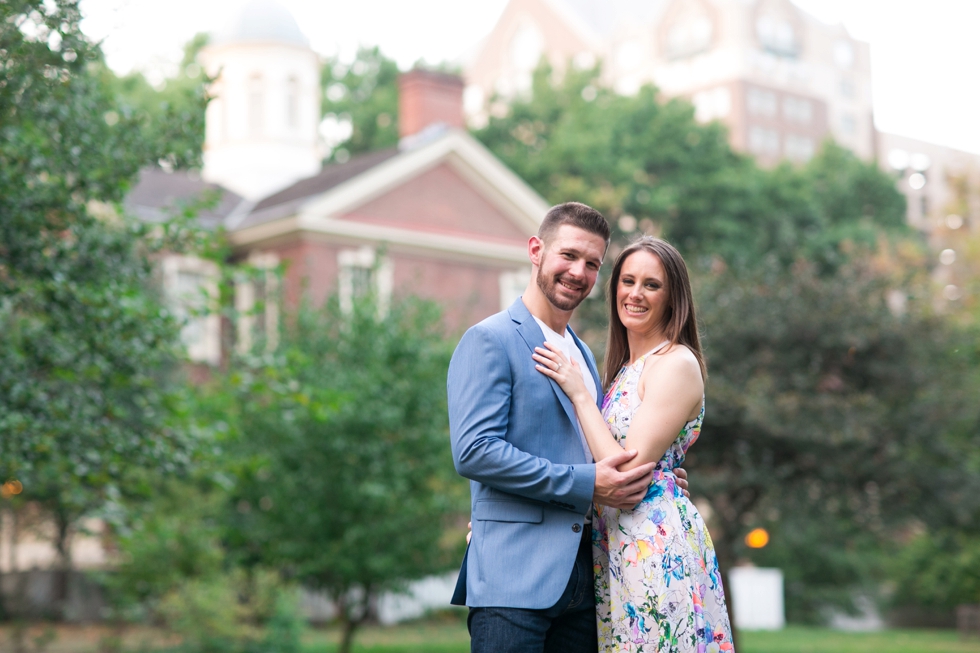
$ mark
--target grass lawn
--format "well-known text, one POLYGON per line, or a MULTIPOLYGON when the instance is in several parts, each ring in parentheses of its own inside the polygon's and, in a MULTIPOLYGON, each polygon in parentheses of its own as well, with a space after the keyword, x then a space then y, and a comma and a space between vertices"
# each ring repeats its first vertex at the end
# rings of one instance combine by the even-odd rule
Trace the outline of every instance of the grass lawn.
MULTIPOLYGON (((423 621, 389 627, 368 627, 355 632, 354 653, 469 653, 469 637, 464 619, 448 619, 436 621, 423 621)), ((340 634, 335 628, 308 631, 304 639, 304 653, 335 653, 340 634)))
MULTIPOLYGON (((775 632, 745 632, 741 634, 739 653, 908 653, 980 653, 980 639, 960 640, 955 632, 939 630, 892 630, 873 633, 849 633, 826 629, 794 626, 775 632)), ((354 653, 469 653, 469 639, 464 623, 420 623, 386 628, 366 628, 355 635, 354 653)), ((304 649, 306 653, 335 653, 339 633, 332 629, 309 631, 304 649)))
MULTIPOLYGON (((745 632, 740 634, 740 653, 980 653, 980 637, 962 642, 954 631, 929 630, 894 630, 872 633, 849 633, 819 628, 793 626, 777 632, 745 632)), ((391 627, 370 627, 357 632, 355 639, 354 653, 469 653, 469 640, 464 621, 454 618, 419 622, 391 627)), ((35 625, 29 634, 28 642, 48 628, 57 630, 57 638, 49 644, 46 653, 96 653, 99 639, 108 632, 103 626, 73 626, 60 624, 52 626, 35 625)), ((150 628, 133 628, 127 635, 125 644, 128 651, 164 649, 176 642, 158 630, 150 628)), ((304 639, 304 653, 335 653, 340 631, 334 628, 307 630, 304 639)), ((0 651, 10 651, 10 626, 0 625, 0 651)))
POLYGON ((819 628, 793 626, 780 631, 770 632, 754 631, 741 634, 739 653, 867 653, 871 652, 904 653, 980 653, 980 638, 962 641, 954 630, 891 630, 868 633, 852 633, 819 628))

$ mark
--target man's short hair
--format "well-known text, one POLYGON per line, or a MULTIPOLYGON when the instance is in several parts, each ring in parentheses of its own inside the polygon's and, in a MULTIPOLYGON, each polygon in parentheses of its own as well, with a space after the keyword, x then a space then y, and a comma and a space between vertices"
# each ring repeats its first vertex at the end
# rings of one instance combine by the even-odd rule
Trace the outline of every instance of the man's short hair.
POLYGON ((562 225, 570 225, 602 237, 608 247, 611 233, 609 225, 603 215, 593 208, 578 202, 567 202, 552 207, 547 213, 539 227, 538 238, 543 242, 547 244, 562 225))

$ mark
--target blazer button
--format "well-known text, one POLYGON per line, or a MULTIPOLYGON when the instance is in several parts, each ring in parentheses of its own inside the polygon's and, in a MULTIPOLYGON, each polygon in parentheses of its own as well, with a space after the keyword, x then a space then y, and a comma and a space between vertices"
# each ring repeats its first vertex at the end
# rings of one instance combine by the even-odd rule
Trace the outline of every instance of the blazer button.
POLYGON ((572 525, 572 528, 573 532, 577 533, 581 532, 582 528, 581 524, 576 523, 572 525))

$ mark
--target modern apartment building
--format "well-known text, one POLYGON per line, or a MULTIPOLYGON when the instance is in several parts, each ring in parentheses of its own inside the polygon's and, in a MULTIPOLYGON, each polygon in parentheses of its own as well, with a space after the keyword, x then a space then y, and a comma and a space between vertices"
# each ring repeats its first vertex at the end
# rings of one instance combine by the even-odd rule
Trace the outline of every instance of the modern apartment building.
POLYGON ((510 0, 497 24, 466 65, 466 106, 472 124, 478 125, 505 103, 530 91, 532 72, 544 57, 559 75, 570 65, 588 69, 601 59, 603 82, 623 94, 635 93, 643 84, 653 83, 668 97, 689 97, 700 121, 718 120, 727 125, 733 147, 753 155, 763 166, 783 160, 806 162, 828 136, 866 159, 877 158, 884 169, 895 172, 900 189, 909 199, 909 222, 924 231, 945 219, 951 178, 980 169, 980 156, 879 132, 874 128, 869 44, 852 38, 843 25, 826 24, 785 0, 510 0))
POLYGON ((529 89, 531 73, 543 56, 559 72, 568 65, 589 66, 601 59, 605 82, 623 94, 631 94, 647 83, 654 83, 665 95, 687 97, 694 103, 700 121, 720 120, 729 127, 733 147, 753 154, 765 165, 784 159, 807 160, 828 134, 863 157, 871 158, 876 151, 872 109, 869 45, 853 39, 841 25, 826 25, 786 0, 617 0, 512 0, 494 29, 467 69, 469 107, 478 121, 490 97, 511 98, 529 89))

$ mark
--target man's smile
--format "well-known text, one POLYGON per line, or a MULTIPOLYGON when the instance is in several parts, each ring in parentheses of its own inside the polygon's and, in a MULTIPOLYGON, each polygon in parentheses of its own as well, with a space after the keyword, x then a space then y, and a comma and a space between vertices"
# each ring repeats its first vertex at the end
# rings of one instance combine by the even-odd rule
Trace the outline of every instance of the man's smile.
POLYGON ((573 292, 581 292, 585 286, 576 284, 560 278, 556 280, 557 284, 573 292))

